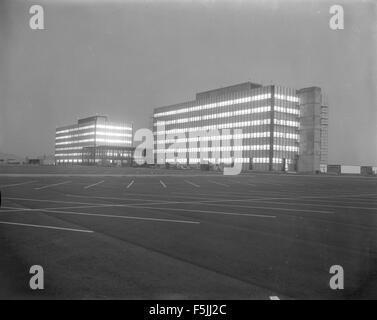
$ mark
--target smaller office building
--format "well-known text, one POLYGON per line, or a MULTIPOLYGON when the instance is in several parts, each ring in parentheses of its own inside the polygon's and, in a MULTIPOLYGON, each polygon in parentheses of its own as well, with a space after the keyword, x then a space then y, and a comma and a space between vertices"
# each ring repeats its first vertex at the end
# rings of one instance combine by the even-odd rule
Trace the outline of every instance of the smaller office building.
POLYGON ((110 122, 106 116, 95 116, 78 120, 77 124, 56 128, 55 145, 55 165, 73 164, 94 165, 118 165, 120 166, 132 164, 132 156, 134 149, 132 146, 133 132, 133 127, 131 123, 123 122, 110 122))

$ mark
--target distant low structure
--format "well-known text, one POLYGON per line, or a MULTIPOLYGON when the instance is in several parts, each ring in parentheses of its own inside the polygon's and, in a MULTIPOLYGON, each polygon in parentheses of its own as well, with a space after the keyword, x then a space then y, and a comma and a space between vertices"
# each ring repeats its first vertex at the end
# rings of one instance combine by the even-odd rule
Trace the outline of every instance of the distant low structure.
POLYGON ((87 118, 80 119, 77 124, 56 128, 55 145, 55 165, 79 164, 86 165, 132 165, 132 160, 130 157, 134 149, 132 146, 133 132, 133 127, 131 123, 123 122, 110 122, 106 116, 95 116, 87 118))
POLYGON ((337 175, 344 174, 355 174, 369 176, 373 175, 377 175, 377 167, 373 166, 360 166, 350 165, 330 164, 332 165, 327 165, 326 169, 321 171, 322 173, 335 174, 339 174, 337 175))
POLYGON ((30 165, 41 165, 41 159, 37 158, 38 159, 27 159, 27 162, 26 163, 30 165))
POLYGON ((20 165, 24 164, 25 160, 24 158, 11 154, 0 153, 0 165, 20 165))
POLYGON ((26 157, 24 163, 24 164, 31 165, 54 165, 55 163, 54 156, 48 156, 44 155, 39 157, 33 158, 26 157))

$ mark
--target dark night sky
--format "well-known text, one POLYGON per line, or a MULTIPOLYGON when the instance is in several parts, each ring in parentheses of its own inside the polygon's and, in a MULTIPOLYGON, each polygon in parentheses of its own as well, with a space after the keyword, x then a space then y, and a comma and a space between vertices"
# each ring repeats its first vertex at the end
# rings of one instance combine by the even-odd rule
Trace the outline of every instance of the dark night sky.
POLYGON ((329 8, 334 1, 117 1, 95 1, 52 0, 48 1, 0 0, 0 152, 34 156, 53 153, 55 127, 75 122, 78 118, 98 114, 108 115, 111 120, 132 120, 136 128, 149 127, 153 108, 193 99, 196 92, 247 81, 269 84, 273 83, 296 88, 320 85, 326 92, 330 103, 329 158, 330 163, 377 165, 377 60, 377 6, 375 1, 335 1, 343 5, 345 12, 345 30, 334 31, 329 28, 329 8), (29 7, 33 4, 44 5, 46 30, 34 31, 29 28, 29 7))

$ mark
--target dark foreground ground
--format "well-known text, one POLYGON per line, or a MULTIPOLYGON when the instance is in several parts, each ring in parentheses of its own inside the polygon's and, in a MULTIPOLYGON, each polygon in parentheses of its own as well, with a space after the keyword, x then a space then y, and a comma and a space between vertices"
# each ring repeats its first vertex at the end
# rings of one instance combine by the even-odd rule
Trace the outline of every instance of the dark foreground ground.
POLYGON ((318 176, 251 174, 238 176, 225 176, 189 171, 180 172, 143 169, 66 169, 47 168, 43 173, 37 168, 0 168, 0 186, 3 198, 0 216, 0 298, 43 298, 106 299, 110 298, 133 299, 269 299, 272 295, 284 299, 314 299, 377 298, 377 179, 358 176, 318 176), (29 288, 29 268, 33 265, 42 265, 45 273, 45 290, 33 291, 29 288), (342 265, 345 273, 345 290, 332 291, 329 286, 331 265, 342 265))

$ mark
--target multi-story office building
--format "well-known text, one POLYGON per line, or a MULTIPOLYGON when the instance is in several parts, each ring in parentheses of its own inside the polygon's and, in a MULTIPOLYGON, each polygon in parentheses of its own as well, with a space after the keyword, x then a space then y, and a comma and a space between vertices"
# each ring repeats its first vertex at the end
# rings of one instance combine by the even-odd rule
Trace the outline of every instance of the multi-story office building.
POLYGON ((132 124, 124 122, 120 123, 109 122, 106 116, 95 116, 78 120, 78 123, 62 127, 56 128, 55 145, 55 164, 115 164, 119 165, 130 164, 132 160, 132 155, 134 148, 132 148, 133 128, 132 124))
POLYGON ((155 109, 153 127, 155 139, 155 156, 157 163, 179 163, 189 165, 196 165, 202 163, 222 164, 243 163, 243 169, 268 170, 287 170, 316 171, 320 170, 320 164, 327 161, 327 106, 322 105, 321 88, 310 88, 298 90, 274 85, 264 86, 248 82, 228 87, 197 93, 195 100, 155 109))

